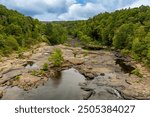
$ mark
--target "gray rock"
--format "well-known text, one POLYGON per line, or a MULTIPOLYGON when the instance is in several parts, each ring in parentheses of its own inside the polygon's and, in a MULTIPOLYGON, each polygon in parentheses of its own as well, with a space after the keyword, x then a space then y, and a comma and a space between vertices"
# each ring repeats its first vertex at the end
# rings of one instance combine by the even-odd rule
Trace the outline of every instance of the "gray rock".
POLYGON ((82 86, 81 89, 83 89, 85 91, 92 91, 95 90, 91 88, 84 86, 86 87, 82 86))
POLYGON ((83 99, 86 100, 88 100, 91 96, 93 93, 93 91, 89 91, 91 92, 87 92, 87 93, 83 95, 83 99))

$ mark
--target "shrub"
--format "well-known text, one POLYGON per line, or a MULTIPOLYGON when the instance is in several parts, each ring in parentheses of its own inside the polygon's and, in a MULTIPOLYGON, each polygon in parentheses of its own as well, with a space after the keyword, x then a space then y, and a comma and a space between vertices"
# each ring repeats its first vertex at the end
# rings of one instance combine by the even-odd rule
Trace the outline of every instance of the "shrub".
POLYGON ((52 62, 53 65, 59 67, 57 66, 61 66, 63 64, 64 60, 62 55, 62 51, 60 49, 56 48, 56 50, 55 48, 52 54, 49 58, 48 60, 51 62, 52 62))
POLYGON ((43 68, 44 71, 48 71, 48 65, 49 67, 48 63, 44 63, 43 68))
POLYGON ((11 50, 18 50, 19 46, 18 42, 16 40, 13 36, 9 36, 9 38, 8 36, 6 40, 7 40, 5 43, 6 47, 10 49, 11 50))

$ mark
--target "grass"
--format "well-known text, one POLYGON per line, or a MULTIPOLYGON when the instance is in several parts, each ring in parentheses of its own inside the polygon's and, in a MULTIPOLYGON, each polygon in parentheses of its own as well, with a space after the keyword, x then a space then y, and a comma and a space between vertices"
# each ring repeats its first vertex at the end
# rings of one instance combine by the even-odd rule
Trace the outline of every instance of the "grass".
POLYGON ((19 75, 14 77, 16 78, 14 79, 19 80, 21 77, 19 75))
POLYGON ((131 73, 141 78, 144 76, 140 73, 140 70, 136 68, 137 69, 134 69, 131 73))
POLYGON ((40 71, 33 70, 31 73, 31 75, 36 76, 41 76, 45 75, 46 72, 43 70, 38 70, 40 71))

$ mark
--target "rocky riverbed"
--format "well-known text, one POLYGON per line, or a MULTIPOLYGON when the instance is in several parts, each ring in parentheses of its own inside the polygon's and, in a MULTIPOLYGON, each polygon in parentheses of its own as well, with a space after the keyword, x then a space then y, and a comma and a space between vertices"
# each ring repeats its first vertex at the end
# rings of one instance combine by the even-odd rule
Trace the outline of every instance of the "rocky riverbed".
MULTIPOLYGON (((45 86, 50 79, 56 78, 57 73, 56 74, 56 69, 53 68, 48 60, 48 58, 51 54, 54 48, 59 48, 63 51, 64 62, 61 68, 57 68, 57 72, 59 70, 59 72, 72 68, 77 69, 80 74, 84 76, 85 80, 76 84, 80 87, 81 91, 78 91, 80 95, 80 98, 73 98, 76 99, 88 99, 90 100, 97 99, 95 100, 102 99, 150 99, 150 74, 149 70, 140 64, 135 62, 129 61, 126 63, 130 65, 129 67, 127 64, 126 69, 130 67, 139 68, 143 75, 143 78, 140 78, 137 76, 124 71, 116 60, 120 57, 115 55, 112 51, 102 50, 98 50, 94 51, 90 50, 85 50, 81 48, 77 47, 70 47, 62 45, 53 46, 49 46, 44 43, 39 45, 32 48, 31 51, 23 53, 23 58, 18 58, 17 54, 7 58, 2 58, 0 65, 0 98, 5 99, 12 99, 3 97, 14 91, 9 89, 17 90, 15 88, 23 90, 22 93, 31 92, 36 89, 42 91, 39 87, 45 86), (49 63, 49 67, 48 74, 37 74, 42 68, 44 63, 49 63)), ((58 96, 64 95, 66 90, 64 89, 58 96)), ((74 83, 74 81, 72 80, 69 82, 74 83)), ((43 92, 47 88, 43 88, 43 92)), ((45 99, 51 99, 50 97, 45 99)), ((29 98, 24 98, 27 99, 29 98)), ((44 99, 46 98, 41 98, 44 99)))

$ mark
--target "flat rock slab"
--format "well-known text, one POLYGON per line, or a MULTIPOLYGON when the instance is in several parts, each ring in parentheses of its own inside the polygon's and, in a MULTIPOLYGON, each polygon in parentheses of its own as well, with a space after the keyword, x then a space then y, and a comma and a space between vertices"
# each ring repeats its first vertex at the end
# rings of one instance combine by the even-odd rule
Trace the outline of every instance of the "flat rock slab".
POLYGON ((84 63, 84 60, 79 58, 68 58, 68 61, 73 64, 76 65, 80 65, 84 63))
POLYGON ((0 78, 0 84, 2 84, 6 82, 12 78, 14 78, 14 77, 22 74, 22 70, 21 69, 19 70, 14 70, 10 71, 5 74, 4 74, 2 78, 0 78))

